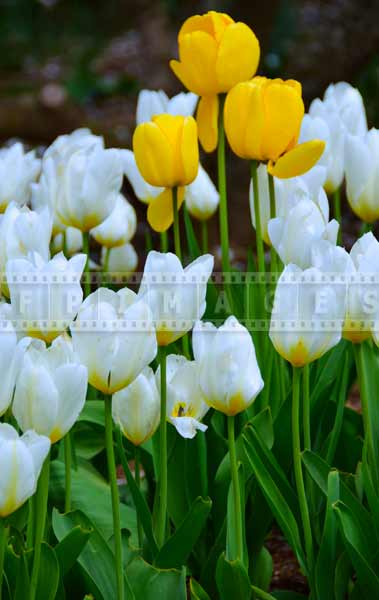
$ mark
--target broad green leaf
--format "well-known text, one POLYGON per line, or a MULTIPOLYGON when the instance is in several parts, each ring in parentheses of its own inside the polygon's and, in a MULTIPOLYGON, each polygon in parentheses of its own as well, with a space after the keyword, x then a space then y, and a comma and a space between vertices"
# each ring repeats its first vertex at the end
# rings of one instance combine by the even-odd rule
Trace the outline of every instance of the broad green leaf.
POLYGON ((346 549, 340 556, 337 562, 335 571, 334 582, 334 594, 335 600, 345 600, 347 596, 350 578, 352 574, 352 568, 351 561, 348 554, 346 549))
POLYGON ((273 597, 278 600, 308 600, 308 596, 306 596, 302 594, 290 591, 274 591, 276 592, 272 592, 273 597))
MULTIPOLYGON (((63 515, 54 509, 52 522, 54 533, 59 541, 63 540, 74 528, 78 526, 91 531, 89 538, 78 558, 78 562, 86 575, 87 583, 96 600, 106 600, 117 597, 117 590, 115 566, 115 557, 110 547, 101 533, 85 514, 77 510, 63 515)), ((129 587, 125 579, 125 588, 129 587)), ((127 600, 133 600, 133 596, 129 599, 127 600)))
POLYGON ((78 418, 78 422, 84 421, 89 422, 104 428, 105 419, 104 412, 104 400, 93 400, 86 402, 84 407, 78 418))
POLYGON ((55 599, 59 581, 59 563, 54 551, 49 545, 43 542, 41 546, 41 553, 39 574, 36 595, 37 599, 51 600, 55 599))
POLYGON ((315 365, 316 372, 315 375, 315 384, 311 392, 312 418, 318 409, 317 405, 317 401, 322 392, 331 385, 338 376, 343 362, 343 355, 349 348, 349 343, 345 340, 341 340, 339 344, 319 359, 315 365))
POLYGON ((275 600, 275 597, 258 587, 253 585, 252 588, 252 592, 253 590, 256 599, 259 600, 275 600))
POLYGON ((379 597, 379 584, 378 567, 379 565, 377 551, 373 554, 370 550, 370 544, 368 540, 361 530, 360 525, 353 512, 343 502, 339 501, 333 505, 333 507, 338 517, 341 528, 345 541, 347 550, 356 572, 359 585, 365 592, 368 598, 374 598, 379 597))
POLYGON ((63 577, 68 573, 75 563, 78 557, 82 551, 88 540, 92 531, 91 529, 86 529, 81 526, 76 526, 59 542, 55 548, 55 552, 60 566, 61 577, 63 577))
POLYGON ((209 596, 200 585, 198 582, 191 577, 190 582, 190 600, 210 600, 209 596))
MULTIPOLYGON (((30 589, 30 582, 28 564, 27 555, 24 553, 22 553, 19 558, 18 565, 18 569, 16 583, 14 590, 14 600, 24 600, 29 597, 30 589)), ((32 551, 27 552, 31 558, 32 555, 32 551)))
POLYGON ((252 591, 247 571, 240 560, 228 561, 223 553, 220 557, 217 564, 216 577, 217 585, 221 600, 229 600, 233 598, 233 600, 250 600, 252 591))
MULTIPOLYGON (((175 600, 187 600, 186 587, 186 571, 184 567, 181 571, 173 569, 167 569, 161 570, 145 562, 140 556, 130 563, 127 569, 127 573, 134 596, 135 600, 156 600, 160 599, 175 600)), ((114 597, 116 596, 110 596, 109 599, 114 597)), ((108 598, 103 599, 108 600, 108 598)))
MULTIPOLYGON (((110 487, 107 482, 98 474, 93 470, 86 469, 81 465, 79 465, 77 471, 72 470, 72 508, 82 511, 96 526, 107 540, 113 534, 113 521, 111 503, 110 487)), ((63 506, 64 495, 65 475, 64 464, 56 459, 51 464, 49 494, 55 506, 63 506)), ((121 502, 120 506, 121 522, 122 528, 129 529, 132 533, 133 542, 137 540, 135 511, 121 502)))
POLYGON ((185 519, 173 535, 160 550, 155 561, 155 565, 160 568, 179 568, 185 564, 207 520, 212 504, 210 498, 204 499, 199 497, 195 501, 185 519))
POLYGON ((329 584, 333 579, 335 571, 337 558, 337 540, 338 526, 333 508, 333 504, 339 500, 340 493, 339 476, 338 471, 331 471, 328 476, 327 504, 324 527, 323 533, 316 564, 315 575, 315 581, 318 597, 324 600, 335 600, 333 587, 329 584))
POLYGON ((225 548, 226 540, 226 517, 223 523, 219 529, 218 533, 213 545, 208 554, 208 556, 201 572, 200 582, 204 588, 208 591, 212 598, 217 596, 217 591, 215 585, 215 574, 219 557, 222 552, 225 548))
POLYGON ((103 451, 105 446, 104 433, 104 429, 102 429, 97 426, 82 422, 77 424, 74 430, 73 436, 73 440, 76 456, 88 460, 92 459, 103 451))
POLYGON ((273 562, 272 557, 270 553, 267 548, 263 546, 253 562, 251 572, 251 579, 256 586, 263 591, 267 591, 269 587, 272 578, 273 570, 273 562))
POLYGON ((343 423, 344 409, 346 398, 350 365, 350 357, 348 352, 346 352, 344 364, 340 376, 336 382, 337 391, 336 396, 336 412, 333 427, 328 437, 326 452, 326 461, 332 465, 335 454, 343 423))
POLYGON ((246 569, 248 569, 248 555, 246 543, 245 512, 245 481, 243 464, 239 463, 238 466, 238 477, 240 493, 240 505, 239 510, 235 507, 233 482, 230 482, 227 505, 227 526, 226 549, 226 559, 229 561, 234 561, 238 556, 238 543, 236 534, 237 530, 237 519, 239 514, 242 520, 243 552, 243 557, 240 557, 246 569))

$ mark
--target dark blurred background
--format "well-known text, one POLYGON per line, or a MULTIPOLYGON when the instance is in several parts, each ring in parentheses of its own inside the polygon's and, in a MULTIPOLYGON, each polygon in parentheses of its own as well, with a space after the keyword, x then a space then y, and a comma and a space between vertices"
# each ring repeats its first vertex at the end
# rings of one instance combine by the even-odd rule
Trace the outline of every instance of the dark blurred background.
MULTIPOLYGON (((360 88, 365 100, 370 126, 379 126, 379 0, 247 0, 210 2, 125 0, 0 0, 0 142, 19 137, 32 145, 48 145, 57 135, 81 126, 88 126, 95 132, 104 136, 108 145, 129 147, 133 130, 137 93, 142 88, 163 89, 170 95, 180 91, 181 86, 169 70, 168 60, 177 55, 176 35, 181 23, 192 14, 214 9, 227 12, 236 20, 242 20, 252 27, 261 42, 262 52, 259 72, 266 75, 296 78, 302 82, 305 103, 320 95, 331 81, 347 80, 360 88)), ((245 211, 248 178, 246 165, 238 161, 231 163, 229 182, 231 208, 245 211)), ((233 238, 242 246, 249 242, 252 234, 248 218, 234 218, 232 225, 233 238)), ((212 172, 214 166, 212 157, 203 160, 212 172)))

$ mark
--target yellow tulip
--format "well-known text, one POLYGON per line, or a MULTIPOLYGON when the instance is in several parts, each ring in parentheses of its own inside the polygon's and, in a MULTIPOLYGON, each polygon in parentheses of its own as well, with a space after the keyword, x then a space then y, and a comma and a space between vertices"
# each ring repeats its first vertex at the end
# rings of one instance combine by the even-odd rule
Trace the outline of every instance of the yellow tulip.
POLYGON ((269 79, 262 77, 256 77, 249 81, 237 84, 227 95, 224 110, 225 131, 232 150, 241 158, 268 162, 268 171, 273 175, 282 179, 298 176, 309 170, 319 159, 324 149, 325 143, 320 140, 312 140, 303 144, 297 145, 302 120, 304 113, 304 106, 301 94, 301 84, 294 80, 269 79))
POLYGON ((191 117, 175 116, 167 114, 163 114, 153 117, 152 121, 143 123, 137 126, 133 136, 133 149, 138 169, 145 181, 154 186, 169 188, 188 185, 194 180, 198 172, 199 158, 196 121, 191 117))
POLYGON ((212 151, 217 145, 218 132, 217 127, 218 103, 217 94, 226 93, 236 84, 251 78, 255 73, 259 64, 260 50, 259 43, 253 31, 244 23, 236 22, 227 14, 211 11, 203 15, 195 15, 186 20, 179 32, 178 38, 179 54, 179 61, 171 60, 170 65, 175 74, 187 89, 201 96, 197 116, 200 141, 206 151, 212 151))

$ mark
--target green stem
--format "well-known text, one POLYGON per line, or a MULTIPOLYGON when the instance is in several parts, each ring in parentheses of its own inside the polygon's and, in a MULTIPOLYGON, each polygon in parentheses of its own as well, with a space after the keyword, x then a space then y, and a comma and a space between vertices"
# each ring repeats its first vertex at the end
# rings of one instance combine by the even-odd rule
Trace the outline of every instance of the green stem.
POLYGON ((262 236, 261 221, 260 208, 259 195, 258 176, 257 172, 258 166, 258 161, 251 161, 251 178, 253 183, 254 203, 255 222, 256 240, 256 244, 258 264, 258 269, 260 273, 264 273, 265 269, 264 248, 262 236))
POLYGON ((208 240, 208 221, 206 220, 202 220, 201 223, 201 232, 202 250, 203 254, 204 254, 208 253, 208 249, 209 245, 208 240))
POLYGON ((338 232, 337 240, 337 244, 341 244, 342 234, 341 228, 342 226, 341 204, 341 193, 340 188, 337 188, 333 193, 334 216, 336 220, 337 220, 340 226, 338 232))
POLYGON ((207 444, 206 437, 204 432, 198 431, 195 438, 197 447, 199 469, 199 473, 201 494, 204 499, 208 494, 208 487, 207 464, 207 444))
POLYGON ((243 537, 242 524, 241 501, 241 496, 239 483, 237 459, 236 453, 235 436, 234 426, 235 416, 228 416, 228 438, 230 462, 231 473, 235 512, 235 529, 237 553, 237 557, 231 557, 232 560, 237 559, 243 561, 243 537))
POLYGON ((145 231, 145 245, 147 253, 149 253, 152 249, 153 251, 153 242, 151 232, 149 227, 147 227, 145 231))
POLYGON ((87 297, 91 293, 90 270, 89 266, 90 256, 90 241, 89 232, 83 232, 83 252, 86 254, 87 258, 84 270, 85 281, 84 282, 84 296, 87 297))
POLYGON ((64 450, 65 472, 65 513, 70 512, 71 508, 71 497, 72 479, 71 474, 72 456, 72 452, 70 432, 68 432, 64 439, 64 450))
POLYGON ((175 253, 178 257, 182 263, 182 255, 180 235, 179 213, 178 208, 178 189, 176 186, 172 188, 173 213, 174 241, 175 253))
MULTIPOLYGON (((135 479, 136 485, 140 490, 140 448, 137 446, 135 446, 135 479)), ((137 523, 137 527, 139 547, 142 548, 143 540, 143 534, 142 525, 138 510, 136 510, 137 523)))
POLYGON ((160 233, 160 251, 163 253, 167 253, 168 251, 168 235, 167 231, 165 231, 160 233))
POLYGON ((117 600, 124 600, 124 585, 123 564, 122 541, 120 517, 120 505, 115 462, 113 442, 113 430, 112 411, 111 396, 104 396, 105 410, 105 441, 107 460, 108 471, 111 493, 113 521, 116 569, 117 591, 117 600))
POLYGON ((230 272, 229 247, 228 218, 227 196, 226 175, 225 148, 225 138, 223 113, 224 103, 224 97, 220 95, 219 98, 218 136, 217 158, 218 168, 218 189, 220 197, 219 216, 221 249, 222 253, 222 268, 224 273, 230 272))
POLYGON ((30 497, 28 503, 28 513, 27 532, 26 543, 27 549, 33 548, 34 544, 34 535, 35 515, 35 495, 30 497))
MULTIPOLYGON (((268 172, 269 195, 270 201, 270 219, 276 218, 276 201, 275 192, 274 177, 268 172)), ((277 265, 277 257, 275 249, 271 246, 270 254, 271 262, 271 273, 277 273, 278 268, 277 265)))
POLYGON ((158 546, 162 547, 165 541, 167 518, 167 432, 166 413, 167 409, 166 368, 166 351, 165 347, 160 347, 160 375, 161 397, 160 426, 160 448, 159 471, 159 506, 158 519, 157 538, 158 546))
POLYGON ((2 586, 3 580, 4 562, 5 552, 7 540, 7 529, 4 518, 0 518, 0 600, 2 599, 2 586))
POLYGON ((293 458, 296 486, 299 502, 304 534, 308 573, 308 577, 311 584, 313 565, 313 548, 312 533, 308 506, 306 496, 303 476, 301 452, 300 439, 300 387, 301 369, 293 367, 292 414, 292 432, 293 458))
POLYGON ((40 475, 37 488, 35 500, 35 506, 34 515, 35 519, 34 532, 34 555, 30 587, 30 600, 35 600, 36 596, 39 575, 41 554, 41 546, 43 539, 46 521, 48 494, 49 482, 50 460, 50 452, 44 462, 40 475))
POLYGON ((67 256, 67 240, 66 229, 64 229, 62 233, 62 249, 64 256, 68 257, 67 256))
POLYGON ((310 373, 309 365, 305 365, 303 371, 303 421, 304 443, 304 450, 311 450, 311 438, 310 415, 310 388, 309 390, 310 383, 309 379, 310 373))

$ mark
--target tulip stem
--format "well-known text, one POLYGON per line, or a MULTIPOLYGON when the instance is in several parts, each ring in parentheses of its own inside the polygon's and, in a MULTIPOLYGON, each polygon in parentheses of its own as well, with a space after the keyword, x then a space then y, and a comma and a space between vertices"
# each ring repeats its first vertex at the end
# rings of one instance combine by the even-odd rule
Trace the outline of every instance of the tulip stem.
POLYGON ((252 160, 251 163, 251 177, 253 184, 254 206, 255 221, 256 241, 256 245, 258 264, 258 269, 260 273, 264 273, 265 269, 264 248, 262 236, 261 222, 260 207, 259 196, 258 175, 257 171, 259 162, 252 160))
POLYGON ((309 365, 305 365, 303 369, 303 418, 304 440, 304 450, 311 450, 311 439, 310 416, 310 383, 309 379, 310 375, 309 369, 309 365))
POLYGON ((162 547, 165 541, 167 517, 167 432, 166 413, 167 409, 166 405, 167 401, 166 376, 166 349, 162 345, 159 350, 160 360, 160 377, 161 399, 160 424, 160 448, 159 471, 159 508, 158 517, 157 538, 158 546, 162 547))
POLYGON ((4 518, 0 518, 0 600, 1 600, 2 596, 2 588, 3 578, 4 562, 5 552, 7 540, 7 535, 8 533, 4 518))
POLYGON ((334 215, 335 219, 339 222, 339 227, 337 239, 337 244, 341 244, 342 238, 342 233, 341 228, 342 224, 341 205, 341 193, 340 188, 337 188, 333 193, 334 215))
POLYGON ((83 250, 87 257, 84 270, 84 294, 86 298, 91 293, 90 270, 89 266, 90 256, 90 243, 89 232, 83 232, 83 250))
POLYGON ((41 554, 41 546, 44 534, 46 519, 49 483, 50 461, 50 452, 46 458, 42 467, 38 483, 35 500, 34 511, 35 522, 34 531, 34 554, 32 572, 30 584, 30 600, 35 600, 36 596, 39 575, 41 554))
POLYGON ((220 197, 219 215, 221 248, 222 254, 222 268, 224 273, 230 272, 229 247, 228 218, 227 196, 226 175, 225 148, 225 143, 224 120, 223 112, 224 104, 224 96, 219 94, 218 136, 217 158, 218 168, 218 189, 220 197))
POLYGON ((228 424, 228 439, 231 474, 233 492, 235 516, 235 529, 237 556, 233 557, 229 557, 233 560, 238 559, 242 561, 243 559, 243 535, 240 486, 239 485, 238 468, 236 452, 235 435, 235 416, 227 416, 228 424))
POLYGON ((111 396, 104 396, 105 414, 105 442, 107 459, 108 473, 110 485, 113 519, 114 541, 116 569, 117 595, 117 600, 124 600, 124 586, 123 563, 122 541, 120 515, 120 504, 114 453, 113 438, 112 403, 111 396))
MULTIPOLYGON (((268 172, 269 195, 270 201, 270 219, 276 218, 276 203, 275 190, 274 177, 268 172)), ((277 259, 276 252, 273 246, 271 246, 270 254, 271 262, 271 274, 277 273, 277 259)))
MULTIPOLYGON (((140 457, 140 448, 137 446, 135 446, 135 480, 137 488, 140 489, 140 464, 141 466, 140 457)), ((143 538, 143 533, 141 520, 139 514, 138 509, 136 512, 138 537, 139 547, 142 548, 143 538)))
POLYGON ((206 220, 202 220, 201 223, 201 232, 202 250, 203 254, 207 254, 208 252, 208 221, 206 220))
POLYGON ((312 533, 309 512, 305 490, 302 465, 300 438, 300 387, 301 369, 293 366, 292 410, 292 432, 293 458, 296 488, 298 496, 303 527, 305 544, 306 555, 307 559, 308 577, 311 581, 312 576, 313 562, 313 548, 312 533))
POLYGON ((178 189, 176 185, 172 189, 173 213, 174 242, 175 253, 182 263, 182 255, 180 235, 179 213, 178 208, 178 189))
POLYGON ((67 257, 67 240, 66 229, 64 229, 62 233, 62 250, 65 257, 67 257))
POLYGON ((168 252, 168 236, 167 231, 165 231, 160 233, 160 250, 163 254, 164 253, 168 252))
POLYGON ((65 514, 71 510, 71 486, 72 488, 71 478, 72 450, 70 432, 68 432, 64 439, 64 450, 65 472, 65 514))

